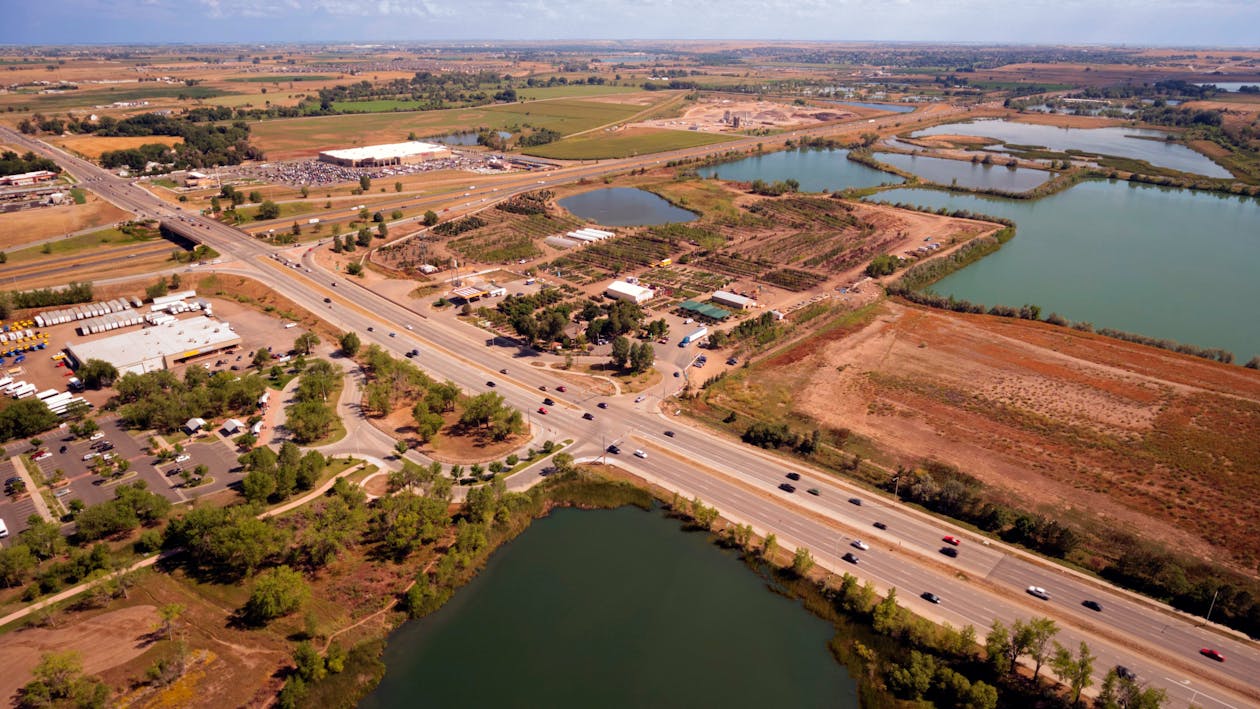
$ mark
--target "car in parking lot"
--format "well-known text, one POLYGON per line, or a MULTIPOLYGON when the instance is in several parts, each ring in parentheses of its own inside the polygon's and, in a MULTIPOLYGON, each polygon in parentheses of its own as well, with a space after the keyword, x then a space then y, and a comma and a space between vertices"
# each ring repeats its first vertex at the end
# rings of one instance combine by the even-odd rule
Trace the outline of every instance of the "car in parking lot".
POLYGON ((855 564, 859 564, 859 557, 851 552, 847 552, 843 557, 843 560, 850 563, 855 564))
POLYGON ((938 595, 930 592, 925 592, 921 594, 921 598, 931 603, 936 604, 940 604, 941 600, 938 595))
POLYGON ((172 476, 176 476, 180 475, 183 471, 182 467, 177 466, 170 469, 166 474, 168 477, 172 476))
POLYGON ((943 547, 939 550, 941 554, 955 559, 958 555, 958 551, 955 547, 947 546, 943 547))
POLYGON ((106 435, 103 431, 97 431, 90 436, 88 440, 94 441, 98 440, 102 438, 106 435))
POLYGON ((778 487, 782 490, 789 493, 794 493, 796 489, 795 486, 785 482, 786 483, 781 483, 778 487))
POLYGON ((862 499, 855 497, 853 497, 848 500, 851 504, 858 506, 862 506, 862 499))
POLYGON ((1050 600, 1050 594, 1044 588, 1037 586, 1029 586, 1026 590, 1027 593, 1043 600, 1050 600))
POLYGON ((957 547, 961 543, 959 539, 951 535, 945 535, 942 539, 946 543, 957 547))
POLYGON ((1223 654, 1217 650, 1210 648, 1200 648, 1200 654, 1208 658, 1222 663, 1225 662, 1225 658, 1223 654))
POLYGON ((646 459, 649 455, 641 449, 637 449, 633 452, 635 456, 642 459, 646 459))
POLYGON ((878 529, 885 530, 887 529, 887 524, 881 521, 877 521, 873 523, 874 527, 878 529))
POLYGON ((1102 612, 1103 609, 1101 604, 1097 601, 1091 599, 1083 601, 1081 605, 1097 612, 1102 612))
POLYGON ((801 478, 800 474, 796 472, 788 472, 785 477, 788 479, 795 481, 799 481, 801 478))
POLYGON ((179 455, 175 457, 175 462, 180 463, 185 462, 191 459, 191 455, 185 453, 179 455))
POLYGON ((41 461, 52 457, 53 454, 49 451, 45 450, 40 450, 35 453, 32 457, 32 461, 41 461))
POLYGON ((92 451, 83 455, 82 458, 83 461, 87 461, 100 455, 100 453, 96 451, 92 451))
POLYGON ((594 419, 594 415, 589 412, 584 412, 582 416, 583 420, 592 420, 594 419))
POLYGON ((869 549, 869 545, 861 540, 856 538, 851 544, 851 546, 864 551, 869 549))
POLYGON ((9 536, 9 531, 4 521, 0 518, 0 538, 4 538, 9 536))

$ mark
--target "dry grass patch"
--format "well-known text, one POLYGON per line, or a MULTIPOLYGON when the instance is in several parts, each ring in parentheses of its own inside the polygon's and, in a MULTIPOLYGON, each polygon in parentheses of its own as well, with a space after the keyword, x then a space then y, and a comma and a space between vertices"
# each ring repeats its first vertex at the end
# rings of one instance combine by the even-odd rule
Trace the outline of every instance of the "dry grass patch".
POLYGON ((142 145, 158 143, 169 146, 183 143, 183 138, 178 136, 164 136, 160 135, 146 136, 106 137, 91 135, 76 135, 54 139, 53 143, 76 153, 90 160, 98 160, 103 152, 136 148, 142 145))
POLYGON ((9 250, 38 241, 71 234, 78 231, 105 226, 129 219, 132 215, 88 192, 86 204, 71 204, 0 214, 0 250, 9 250))

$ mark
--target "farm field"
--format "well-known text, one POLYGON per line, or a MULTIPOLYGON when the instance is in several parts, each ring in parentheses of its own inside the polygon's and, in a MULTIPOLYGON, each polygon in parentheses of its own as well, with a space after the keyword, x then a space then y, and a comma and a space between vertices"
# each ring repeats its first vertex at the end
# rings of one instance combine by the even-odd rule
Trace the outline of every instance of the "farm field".
POLYGON ((523 87, 515 89, 520 99, 529 101, 568 97, 604 96, 622 94, 634 94, 643 95, 644 93, 639 86, 621 86, 590 84, 573 84, 569 85, 544 87, 523 87))
POLYGON ((526 154, 545 158, 574 160, 583 159, 602 159, 621 158, 713 144, 729 141, 739 137, 690 131, 662 130, 647 128, 629 128, 615 133, 601 131, 568 138, 553 143, 521 150, 526 154))
MULTIPOLYGON (((506 104, 438 111, 374 113, 265 121, 251 124, 253 140, 272 160, 310 156, 324 149, 403 141, 411 131, 421 135, 437 136, 484 126, 499 129, 524 125, 555 130, 566 135, 629 119, 643 110, 645 106, 579 99, 556 99, 520 104, 506 104)), ((657 99, 663 101, 672 94, 659 92, 664 94, 657 99)))
POLYGON ((1260 555, 1260 524, 1252 503, 1260 488, 1260 373, 1042 323, 950 313, 888 302, 870 323, 848 336, 813 338, 732 375, 709 391, 708 403, 753 416, 771 416, 849 430, 870 441, 888 465, 914 465, 928 458, 953 465, 993 488, 1011 504, 1114 532, 1127 532, 1253 573, 1260 555))
POLYGON ((183 137, 174 136, 103 137, 91 135, 73 135, 52 140, 53 143, 91 160, 98 160, 103 152, 136 148, 145 144, 160 143, 168 146, 183 143, 183 137))
POLYGON ((88 192, 86 204, 71 204, 0 214, 0 250, 9 250, 34 242, 56 237, 90 228, 103 226, 128 219, 132 216, 88 192))
POLYGON ((116 102, 167 99, 174 103, 181 95, 194 100, 207 100, 226 95, 231 92, 210 87, 167 84, 151 85, 138 86, 132 88, 82 89, 74 91, 41 94, 29 93, 13 93, 0 95, 0 107, 25 107, 29 110, 46 113, 74 108, 86 108, 111 104, 116 102))

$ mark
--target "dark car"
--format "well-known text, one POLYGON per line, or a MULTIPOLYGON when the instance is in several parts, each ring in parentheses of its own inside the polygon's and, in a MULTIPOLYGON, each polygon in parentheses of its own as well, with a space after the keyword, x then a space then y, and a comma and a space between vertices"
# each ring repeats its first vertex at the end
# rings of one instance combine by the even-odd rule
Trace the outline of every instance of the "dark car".
POLYGON ((563 385, 561 385, 556 387, 557 391, 562 392, 562 393, 567 392, 567 387, 563 385))
POLYGON ((820 492, 819 489, 815 488, 811 488, 806 491, 811 495, 816 496, 820 496, 820 492))
POLYGON ((605 402, 598 402, 597 407, 601 409, 606 409, 607 407, 607 403, 605 402))
POLYGON ((1084 600, 1081 605, 1097 612, 1102 612, 1103 609, 1101 604, 1094 600, 1084 600))
POLYGON ((620 448, 614 444, 615 445, 609 445, 606 449, 608 453, 615 454, 620 454, 620 448))
POLYGON ((540 385, 538 388, 540 390, 546 392, 548 389, 546 385, 540 385))
POLYGON ((495 382, 493 381, 487 381, 486 384, 487 387, 493 388, 497 386, 495 382))
POLYGON ((405 355, 406 358, 413 358, 416 356, 412 351, 408 351, 405 355))
POLYGON ((876 521, 873 525, 875 527, 882 530, 887 530, 887 524, 880 521, 876 521))
POLYGON ((859 557, 850 552, 843 555, 843 560, 850 563, 855 564, 859 564, 859 557))
POLYGON ((788 483, 783 483, 778 486, 780 490, 790 493, 795 493, 796 487, 788 483))
POLYGON ((786 474, 786 478, 795 481, 799 481, 801 478, 800 474, 795 472, 790 472, 786 474))
POLYGON ((374 332, 374 327, 372 326, 370 326, 366 328, 368 332, 374 332))
POLYGON ((955 559, 958 555, 958 550, 951 546, 947 546, 940 549, 940 553, 944 555, 955 559))
POLYGON ((852 504, 858 506, 862 506, 862 499, 854 497, 847 500, 852 504))
POLYGON ((940 604, 941 600, 938 595, 930 592, 925 592, 921 594, 921 598, 931 603, 936 604, 940 604))
POLYGON ((582 416, 583 420, 593 420, 594 418, 593 414, 589 412, 584 412, 582 416))
POLYGON ((324 303, 331 303, 331 299, 327 297, 326 296, 323 300, 324 303))
POLYGON ((552 406, 554 405, 554 401, 550 398, 544 398, 543 403, 546 406, 552 406))
POLYGON ((1118 665, 1113 669, 1118 677, 1136 682, 1137 674, 1125 666, 1121 665, 1118 665))
POLYGON ((665 436, 673 438, 676 435, 674 431, 671 430, 667 430, 663 432, 665 436))

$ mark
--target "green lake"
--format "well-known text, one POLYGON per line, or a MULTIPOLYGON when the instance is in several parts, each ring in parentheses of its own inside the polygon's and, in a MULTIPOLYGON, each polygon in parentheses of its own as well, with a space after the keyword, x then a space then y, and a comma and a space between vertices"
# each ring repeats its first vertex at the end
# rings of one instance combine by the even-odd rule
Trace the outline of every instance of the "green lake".
POLYGON ((1054 310, 1066 318, 1204 347, 1228 349, 1242 362, 1260 353, 1260 327, 1251 312, 1260 295, 1260 199, 1101 180, 1085 182, 1040 200, 1014 200, 909 188, 886 191, 870 198, 876 201, 969 210, 1014 220, 1018 234, 998 251, 933 285, 935 292, 989 305, 1038 304, 1044 315, 1054 310))
POLYGON ((766 153, 714 166, 701 168, 697 171, 702 177, 747 182, 759 179, 770 182, 794 179, 799 182, 801 192, 837 191, 852 188, 861 188, 887 184, 901 184, 904 178, 847 159, 848 149, 813 149, 807 148, 766 153))
POLYGON ((680 531, 679 523, 658 513, 625 508, 610 511, 557 510, 494 554, 483 571, 435 614, 403 625, 390 637, 384 657, 387 670, 383 683, 359 705, 368 708, 415 706, 464 707, 775 707, 858 707, 856 683, 826 648, 834 627, 805 611, 800 604, 775 593, 733 553, 713 546, 706 535, 680 531))

